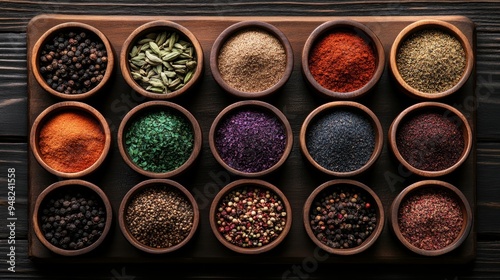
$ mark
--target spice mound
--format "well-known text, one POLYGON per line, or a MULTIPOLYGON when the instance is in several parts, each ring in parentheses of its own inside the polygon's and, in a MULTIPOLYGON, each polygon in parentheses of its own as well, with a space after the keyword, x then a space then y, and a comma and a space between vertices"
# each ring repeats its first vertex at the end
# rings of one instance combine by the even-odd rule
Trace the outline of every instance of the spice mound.
POLYGON ((193 207, 187 197, 180 191, 174 187, 163 185, 156 185, 145 189, 134 195, 125 210, 125 221, 127 228, 132 236, 141 244, 154 248, 168 248, 176 245, 182 242, 189 234, 193 226, 194 218, 194 212, 193 207))
POLYGON ((278 118, 267 111, 255 109, 242 109, 222 119, 216 131, 214 139, 216 148, 222 160, 229 166, 239 171, 250 173, 260 172, 268 169, 275 165, 281 158, 285 150, 287 140, 284 126, 278 118))
POLYGON ((221 48, 217 59, 218 68, 222 78, 230 87, 243 92, 260 92, 268 89, 278 83, 285 73, 287 59, 285 49, 279 40, 271 34, 263 30, 256 28, 249 28, 240 31, 233 35, 225 42, 221 48))
POLYGON ((396 55, 396 62, 399 73, 405 82, 412 87, 424 93, 439 93, 448 90, 458 83, 465 70, 466 62, 465 52, 460 42, 453 36, 443 31, 436 29, 429 29, 416 32, 403 41, 396 55))
POLYGON ((351 92, 361 88, 370 81, 374 74, 376 69, 376 57, 373 50, 367 42, 361 37, 352 32, 344 31, 337 31, 326 35, 317 41, 312 48, 309 55, 309 70, 316 81, 323 87, 335 92, 351 92))
POLYGON ((196 69, 197 65, 196 53, 194 47, 190 41, 181 37, 177 32, 170 32, 164 31, 157 33, 150 33, 139 39, 129 53, 129 65, 132 77, 141 87, 150 92, 161 94, 168 94, 178 90, 185 86, 191 79, 196 69))
POLYGON ((217 225, 218 231, 228 242, 234 245, 245 248, 254 248, 264 246, 276 240, 283 231, 287 222, 287 214, 284 203, 278 195, 267 189, 256 186, 246 186, 232 190, 220 200, 214 217, 217 225))
POLYGON ((76 30, 67 32, 61 32, 52 37, 43 45, 39 59, 39 70, 46 82, 48 86, 60 93, 69 94, 80 94, 88 92, 97 86, 103 79, 107 68, 108 54, 104 44, 100 38, 90 31, 82 30, 76 30))
POLYGON ((100 238, 104 230, 106 222, 106 213, 104 204, 98 195, 91 191, 75 186, 68 186, 68 187, 57 189, 46 198, 42 203, 39 212, 41 229, 47 241, 56 247, 68 250, 75 250, 82 249, 91 245, 100 238))
POLYGON ((462 229, 464 222, 462 211, 458 199, 449 191, 439 189, 429 188, 425 188, 414 192, 402 202, 398 211, 398 222, 401 233, 406 240, 419 249, 430 250, 437 250, 445 248, 457 239, 462 229))
POLYGON ((125 133, 125 146, 128 154, 133 163, 144 170, 157 173, 173 171, 183 165, 189 158, 192 153, 194 146, 194 132, 192 127, 188 120, 178 112, 171 110, 157 110, 144 113, 132 121, 125 133))
POLYGON ((356 170, 364 166, 368 161, 372 155, 375 148, 375 132, 370 120, 365 116, 351 110, 339 109, 319 116, 311 123, 306 134, 306 143, 307 149, 312 158, 321 166, 331 171, 340 172, 348 172, 356 170))
POLYGON ((419 169, 429 171, 436 171, 443 170, 452 166, 459 160, 463 152, 465 145, 462 129, 451 117, 447 118, 444 113, 432 112, 425 112, 412 117, 400 125, 397 131, 396 138, 396 143, 400 152, 402 157, 411 165, 419 169))
POLYGON ((39 148, 42 159, 48 166, 60 172, 73 173, 82 171, 88 168, 96 162, 102 154, 105 143, 105 135, 101 126, 97 120, 87 113, 79 111, 64 111, 54 115, 44 123, 39 132, 39 148))
POLYGON ((320 193, 311 205, 310 216, 310 225, 314 235, 320 242, 334 249, 346 249, 356 247, 362 244, 375 230, 377 223, 377 213, 375 203, 369 194, 363 191, 347 186, 339 186, 338 188, 326 189, 320 193))

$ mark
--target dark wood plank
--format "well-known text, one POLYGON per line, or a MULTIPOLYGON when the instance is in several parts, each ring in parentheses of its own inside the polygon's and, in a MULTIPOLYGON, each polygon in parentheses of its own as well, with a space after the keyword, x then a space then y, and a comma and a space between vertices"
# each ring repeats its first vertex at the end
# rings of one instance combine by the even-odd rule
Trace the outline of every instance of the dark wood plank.
POLYGON ((7 137, 26 137, 27 133, 27 116, 24 112, 27 110, 26 57, 26 34, 4 33, 0 33, 0 125, 0 139, 7 137))
MULTIPOLYGON (((278 186, 288 197, 292 206, 294 216, 291 231, 281 246, 261 257, 261 262, 287 263, 301 259, 314 251, 314 245, 305 233, 302 217, 302 208, 306 199, 315 187, 332 178, 311 170, 301 156, 297 136, 303 121, 309 112, 327 100, 320 99, 307 87, 302 78, 300 61, 303 44, 314 28, 325 21, 335 19, 331 17, 227 17, 221 19, 210 17, 178 17, 170 19, 183 25, 197 36, 203 49, 205 57, 209 57, 211 45, 222 31, 231 24, 245 20, 267 20, 285 33, 291 43, 294 54, 294 67, 291 78, 282 91, 267 101, 286 113, 294 133, 294 149, 282 169, 264 179, 278 186)), ((199 164, 191 170, 198 175, 175 178, 193 192, 200 206, 201 220, 198 233, 186 249, 164 257, 143 256, 124 239, 117 225, 113 229, 112 235, 101 251, 89 257, 76 258, 80 261, 93 261, 97 259, 108 262, 124 261, 137 262, 151 261, 186 262, 243 262, 252 261, 252 257, 234 254, 219 244, 211 231, 209 224, 208 206, 217 191, 236 176, 231 176, 218 165, 212 156, 208 144, 208 132, 215 116, 226 106, 234 102, 217 85, 211 76, 209 60, 205 59, 205 72, 199 87, 188 96, 174 101, 189 109, 200 123, 205 136, 199 164), (219 180, 215 189, 206 187, 213 185, 214 180, 219 180)), ((59 23, 75 19, 94 26, 107 35, 116 53, 120 55, 123 42, 134 29, 144 23, 161 17, 122 17, 43 15, 30 22, 28 33, 28 49, 32 46, 45 30, 59 23)), ((422 178, 417 176, 401 177, 386 144, 380 158, 369 172, 355 178, 371 187, 381 199, 387 214, 392 200, 404 187, 422 178), (387 176, 397 177, 404 182, 391 183, 387 176)), ((126 190, 143 179, 125 166, 115 145, 108 161, 98 175, 88 178, 106 191, 113 207, 116 211, 126 190)), ((391 234, 388 222, 374 247, 364 253, 351 258, 333 257, 328 262, 396 263, 401 262, 430 263, 430 259, 415 255, 405 250, 391 234)), ((396 115, 416 101, 396 91, 386 70, 374 93, 357 101, 371 108, 380 119, 386 135, 388 127, 396 115)), ((97 108, 114 127, 111 132, 116 136, 116 127, 128 109, 117 111, 113 104, 129 92, 118 70, 109 91, 87 102, 97 108)), ((422 17, 350 17, 365 24, 378 35, 384 46, 387 57, 393 41, 401 29, 422 17)), ((474 150, 459 171, 440 179, 453 183, 461 189, 474 210, 476 180, 474 170, 476 156, 474 150)), ((29 73, 28 77, 29 91, 29 122, 31 123, 40 112, 55 101, 44 92, 29 73)), ((39 192, 55 180, 44 170, 30 157, 30 187, 29 202, 31 209, 39 192)), ((467 261, 473 258, 475 253, 475 229, 459 249, 442 258, 442 262, 454 263, 467 261)), ((441 102, 462 105, 474 93, 474 76, 453 96, 441 102)), ((464 32, 470 41, 474 42, 473 27, 468 19, 459 16, 436 17, 453 23, 464 32)), ((44 261, 66 261, 50 254, 32 234, 32 256, 44 261)), ((462 108, 475 131, 475 112, 462 108)))
POLYGON ((325 0, 311 2, 305 1, 240 1, 236 2, 222 1, 209 2, 198 0, 178 2, 174 1, 145 1, 137 2, 116 0, 103 2, 78 0, 65 2, 55 1, 48 2, 41 0, 24 1, 9 0, 1 2, 4 8, 0 10, 0 31, 7 31, 24 32, 29 20, 36 15, 46 13, 71 13, 81 15, 137 15, 158 16, 169 15, 184 16, 191 15, 224 16, 233 15, 252 16, 258 14, 264 16, 286 15, 291 16, 350 16, 357 15, 361 16, 404 15, 447 15, 460 14, 472 17, 474 21, 485 22, 492 21, 500 9, 499 3, 495 1, 470 1, 458 3, 446 1, 420 1, 416 2, 398 1, 338 1, 334 2, 325 0))
MULTIPOLYGON (((18 240, 15 245, 16 261, 15 273, 2 269, 0 275, 1 279, 83 279, 131 280, 136 279, 156 279, 157 275, 167 275, 173 279, 262 279, 264 274, 266 279, 333 279, 379 279, 411 279, 417 280, 426 279, 430 280, 481 279, 497 279, 500 272, 500 242, 478 242, 478 257, 474 263, 459 266, 453 265, 432 264, 425 267, 412 265, 385 266, 365 264, 361 266, 357 264, 332 264, 324 262, 322 258, 314 258, 313 254, 295 263, 284 265, 256 264, 251 262, 243 264, 199 264, 195 265, 175 264, 148 264, 136 265, 124 263, 108 264, 97 264, 90 267, 82 266, 82 264, 39 264, 29 261, 27 252, 28 244, 27 240, 18 240)), ((0 259, 4 265, 2 267, 7 268, 5 255, 10 253, 10 245, 4 240, 0 240, 0 251, 2 255, 0 259)))

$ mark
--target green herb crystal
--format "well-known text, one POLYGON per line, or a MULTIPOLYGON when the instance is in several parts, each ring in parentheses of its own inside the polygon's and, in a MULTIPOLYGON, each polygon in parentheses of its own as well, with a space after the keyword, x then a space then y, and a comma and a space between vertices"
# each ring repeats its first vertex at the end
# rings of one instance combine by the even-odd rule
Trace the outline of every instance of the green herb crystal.
POLYGON ((170 110, 160 110, 143 114, 132 122, 125 134, 125 143, 126 149, 132 161, 139 167, 147 171, 158 173, 162 173, 172 171, 178 168, 186 162, 192 153, 194 144, 194 133, 192 127, 186 118, 177 113, 170 110))

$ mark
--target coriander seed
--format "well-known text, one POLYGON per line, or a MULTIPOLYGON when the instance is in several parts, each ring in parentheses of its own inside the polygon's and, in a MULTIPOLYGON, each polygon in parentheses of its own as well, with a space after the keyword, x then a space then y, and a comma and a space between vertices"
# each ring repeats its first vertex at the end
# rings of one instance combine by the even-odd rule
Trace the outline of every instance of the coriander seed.
POLYGON ((194 225, 194 210, 193 206, 187 197, 179 189, 166 185, 159 184, 152 185, 140 191, 133 196, 125 209, 125 214, 124 218, 126 226, 131 235, 140 243, 146 246, 159 249, 172 247, 184 241, 189 235, 194 225))
POLYGON ((465 71, 466 63, 466 57, 464 49, 459 40, 452 35, 439 29, 426 29, 415 32, 401 43, 396 55, 396 64, 399 72, 403 80, 410 86, 424 93, 438 93, 443 92, 451 88, 458 83, 465 71))

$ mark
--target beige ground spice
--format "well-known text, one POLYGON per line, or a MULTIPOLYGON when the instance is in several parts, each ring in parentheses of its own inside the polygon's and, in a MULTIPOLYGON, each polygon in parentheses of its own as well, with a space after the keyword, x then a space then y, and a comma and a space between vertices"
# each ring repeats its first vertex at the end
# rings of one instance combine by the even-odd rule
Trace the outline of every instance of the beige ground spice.
POLYGON ((278 39, 266 31, 259 29, 250 28, 242 30, 231 37, 225 42, 220 51, 218 57, 218 66, 222 79, 230 86, 238 90, 245 92, 261 92, 275 85, 283 77, 286 66, 286 55, 285 48, 278 39))

